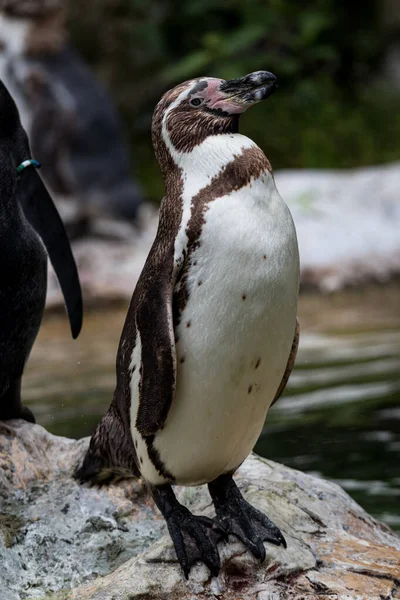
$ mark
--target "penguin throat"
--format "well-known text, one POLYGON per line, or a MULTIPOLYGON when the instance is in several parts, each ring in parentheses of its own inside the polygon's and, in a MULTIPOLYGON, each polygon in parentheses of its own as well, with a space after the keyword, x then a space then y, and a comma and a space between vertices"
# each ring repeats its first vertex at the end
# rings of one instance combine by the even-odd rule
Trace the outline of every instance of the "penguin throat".
MULTIPOLYGON (((191 187, 196 190, 206 185, 228 165, 243 154, 244 151, 249 148, 257 148, 256 144, 249 138, 239 133, 228 133, 206 137, 202 143, 194 147, 191 152, 177 152, 169 140, 165 139, 167 150, 170 158, 169 162, 173 164, 175 168, 181 172, 186 188, 191 187)), ((164 171, 164 175, 166 186, 168 189, 171 171, 164 171)))

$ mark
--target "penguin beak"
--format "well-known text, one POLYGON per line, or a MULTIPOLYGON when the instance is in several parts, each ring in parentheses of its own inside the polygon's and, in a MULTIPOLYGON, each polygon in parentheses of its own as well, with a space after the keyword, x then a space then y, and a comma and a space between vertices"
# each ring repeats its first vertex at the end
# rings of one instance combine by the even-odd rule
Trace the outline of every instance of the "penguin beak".
POLYGON ((276 76, 270 72, 266 71, 257 71, 240 78, 224 81, 219 87, 219 91, 223 93, 223 97, 216 104, 224 103, 225 107, 229 106, 229 112, 236 113, 244 112, 248 107, 267 98, 275 91, 278 86, 276 76))

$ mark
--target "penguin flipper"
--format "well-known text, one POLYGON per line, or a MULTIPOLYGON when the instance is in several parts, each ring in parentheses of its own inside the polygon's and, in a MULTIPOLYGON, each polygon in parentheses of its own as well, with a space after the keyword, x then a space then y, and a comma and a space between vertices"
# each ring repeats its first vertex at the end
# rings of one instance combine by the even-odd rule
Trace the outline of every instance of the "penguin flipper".
POLYGON ((132 300, 121 339, 120 352, 123 351, 124 340, 128 337, 133 322, 136 328, 136 340, 140 339, 141 349, 140 382, 138 391, 139 403, 135 425, 142 437, 151 436, 161 429, 166 419, 175 394, 176 384, 176 353, 173 318, 173 292, 180 269, 174 260, 174 241, 168 223, 164 222, 165 212, 161 209, 158 233, 136 287, 132 300))
POLYGON ((141 343, 141 384, 139 390, 139 403, 136 424, 136 428, 142 436, 150 436, 155 434, 164 424, 175 394, 176 382, 176 353, 172 313, 172 282, 168 282, 165 273, 160 272, 151 284, 147 283, 146 293, 136 314, 136 321, 141 343))
POLYGON ((286 386, 293 369, 298 349, 300 332, 300 325, 298 317, 296 317, 296 324, 295 333, 292 345, 287 364, 284 374, 271 406, 277 402, 285 389, 286 386))
POLYGON ((78 272, 64 225, 51 197, 37 172, 32 168, 28 168, 22 171, 18 185, 18 192, 22 208, 27 219, 41 238, 47 250, 49 257, 58 279, 64 297, 69 318, 72 335, 74 339, 79 335, 82 326, 83 310, 82 296, 78 272))

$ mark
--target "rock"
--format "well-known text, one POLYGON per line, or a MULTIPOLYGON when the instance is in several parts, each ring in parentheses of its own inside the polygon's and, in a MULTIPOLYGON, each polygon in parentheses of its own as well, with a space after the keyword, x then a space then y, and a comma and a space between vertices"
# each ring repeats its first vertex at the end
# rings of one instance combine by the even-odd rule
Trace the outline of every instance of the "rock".
POLYGON ((87 448, 88 440, 71 440, 51 435, 42 427, 17 421, 0 422, 0 535, 0 564, 1 600, 12 600, 40 598, 51 592, 76 585, 98 575, 105 575, 139 552, 160 536, 162 521, 154 518, 153 508, 145 489, 135 481, 103 490, 79 486, 71 477, 73 468, 87 448))
MULTIPOLYGON (((270 516, 282 530, 288 543, 287 550, 266 544, 267 560, 260 566, 237 540, 220 546, 223 567, 219 578, 210 580, 207 569, 201 564, 193 568, 188 583, 184 580, 177 564, 169 536, 165 534, 165 525, 140 481, 126 482, 100 489, 80 486, 70 476, 87 447, 88 440, 71 440, 51 435, 41 427, 20 421, 0 422, 0 576, 2 600, 46 598, 56 600, 193 600, 212 597, 222 600, 313 600, 317 599, 376 600, 400 598, 400 538, 367 514, 337 485, 253 456, 247 459, 240 469, 237 480, 247 499, 270 516)), ((198 488, 182 488, 177 490, 180 500, 196 513, 212 515, 210 500, 204 487, 198 488)))
POLYGON ((281 171, 276 174, 277 188, 291 209, 298 233, 301 263, 301 281, 304 286, 329 292, 356 285, 373 282, 385 282, 399 276, 400 272, 400 203, 399 199, 400 179, 400 162, 388 165, 341 171, 327 170, 311 170, 281 171))

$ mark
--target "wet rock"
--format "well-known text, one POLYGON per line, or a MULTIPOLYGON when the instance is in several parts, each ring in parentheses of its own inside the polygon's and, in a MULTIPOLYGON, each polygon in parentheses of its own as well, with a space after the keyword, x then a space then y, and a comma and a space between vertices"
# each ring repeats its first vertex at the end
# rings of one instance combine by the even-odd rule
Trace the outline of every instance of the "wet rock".
MULTIPOLYGON (((237 540, 220 546, 223 567, 219 578, 210 580, 207 568, 200 564, 192 570, 189 582, 185 581, 177 564, 169 536, 144 487, 137 480, 99 489, 79 486, 71 477, 71 473, 87 447, 88 440, 71 440, 51 435, 41 427, 20 421, 12 421, 0 424, 0 574, 2 600, 13 600, 43 598, 85 600, 191 600, 214 597, 223 600, 308 600, 321 598, 378 600, 398 597, 400 578, 400 538, 367 514, 337 485, 252 456, 242 466, 236 478, 247 499, 270 516, 282 530, 288 543, 287 551, 267 544, 267 560, 260 566, 237 540)), ((178 488, 179 497, 193 512, 212 515, 210 499, 203 488, 178 488)))
POLYGON ((52 592, 75 585, 99 575, 105 575, 145 548, 161 535, 162 520, 154 519, 153 510, 145 489, 136 481, 102 490, 79 486, 71 477, 73 467, 87 448, 88 440, 71 440, 51 435, 40 426, 30 426, 22 421, 0 422, 0 600, 18 600, 24 598, 40 598, 52 592))

